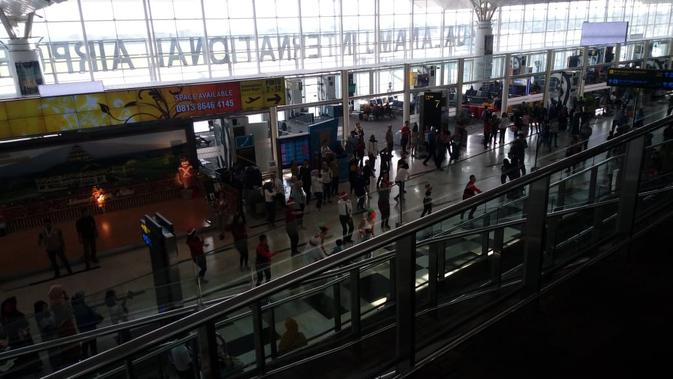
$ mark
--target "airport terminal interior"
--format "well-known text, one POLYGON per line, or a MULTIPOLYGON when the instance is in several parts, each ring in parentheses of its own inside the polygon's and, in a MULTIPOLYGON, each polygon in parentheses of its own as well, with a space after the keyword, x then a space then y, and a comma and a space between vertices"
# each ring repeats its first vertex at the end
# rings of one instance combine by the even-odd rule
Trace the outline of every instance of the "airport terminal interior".
POLYGON ((673 0, 0 0, 0 325, 0 378, 344 378, 641 377, 667 363, 654 342, 673 335, 668 233, 673 210, 673 0))

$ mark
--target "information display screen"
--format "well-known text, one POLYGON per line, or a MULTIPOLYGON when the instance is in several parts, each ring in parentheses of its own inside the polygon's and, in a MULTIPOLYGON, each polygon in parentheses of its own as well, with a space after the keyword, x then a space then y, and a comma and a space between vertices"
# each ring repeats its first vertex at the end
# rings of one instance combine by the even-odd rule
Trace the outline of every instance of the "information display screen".
POLYGON ((632 87, 636 88, 659 89, 664 89, 668 90, 673 89, 673 70, 652 70, 642 69, 620 68, 609 68, 608 73, 607 83, 609 86, 632 87))
POLYGON ((628 27, 628 22, 585 22, 582 24, 581 39, 580 46, 602 45, 626 42, 628 27))
POLYGON ((283 168, 291 167, 292 161, 298 162, 298 164, 310 159, 309 143, 309 139, 308 135, 302 135, 302 136, 283 138, 279 138, 278 141, 281 157, 281 163, 283 168))

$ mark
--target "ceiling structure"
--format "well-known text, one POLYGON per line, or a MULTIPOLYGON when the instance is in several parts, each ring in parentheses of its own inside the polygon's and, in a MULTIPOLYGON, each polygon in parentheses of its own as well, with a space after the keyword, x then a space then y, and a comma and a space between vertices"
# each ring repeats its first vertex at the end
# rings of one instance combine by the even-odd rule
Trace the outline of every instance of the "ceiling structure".
POLYGON ((21 18, 40 9, 47 7, 52 4, 62 2, 67 0, 0 0, 0 7, 8 18, 13 17, 21 18))

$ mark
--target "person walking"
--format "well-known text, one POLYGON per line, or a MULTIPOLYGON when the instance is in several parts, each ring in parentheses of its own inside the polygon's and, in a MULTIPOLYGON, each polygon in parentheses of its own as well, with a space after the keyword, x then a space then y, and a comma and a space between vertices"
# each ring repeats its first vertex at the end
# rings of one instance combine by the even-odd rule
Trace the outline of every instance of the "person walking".
POLYGON ((316 199, 316 208, 320 211, 323 201, 323 186, 321 178, 321 173, 318 169, 312 171, 311 183, 311 187, 313 191, 314 196, 316 199))
POLYGON ((365 179, 361 170, 358 170, 355 177, 354 188, 354 192, 357 199, 357 203, 356 210, 359 211, 363 211, 367 193, 366 188, 366 183, 365 179))
POLYGON ((311 178, 311 171, 310 166, 308 160, 304 160, 303 164, 299 167, 299 178, 301 181, 302 185, 306 198, 305 204, 308 206, 310 204, 311 196, 311 189, 312 185, 311 178))
MULTIPOLYGON (((84 292, 78 291, 72 298, 71 303, 78 329, 80 333, 88 332, 96 329, 98 324, 103 321, 103 316, 94 311, 86 302, 84 292)), ((93 337, 89 340, 82 342, 82 359, 85 359, 98 353, 96 337, 93 337)))
MULTIPOLYGON (((469 180, 464 190, 462 199, 465 200, 470 198, 483 191, 476 187, 476 175, 470 175, 469 180)), ((476 206, 471 208, 467 219, 472 219, 474 214, 476 210, 476 206)), ((464 217, 465 211, 462 211, 460 217, 461 221, 464 217)))
POLYGON ((352 217, 352 205, 349 196, 346 192, 342 192, 339 197, 338 204, 339 219, 342 227, 342 231, 343 241, 347 243, 352 243, 352 236, 354 228, 354 225, 352 217))
POLYGON ((553 120, 549 122, 549 141, 548 143, 549 147, 549 151, 551 151, 553 145, 554 148, 558 148, 558 136, 560 128, 558 120, 553 120))
POLYGON ((256 248, 256 264, 257 278, 256 285, 258 286, 262 284, 264 277, 266 277, 266 282, 269 282, 271 279, 271 272, 270 268, 271 264, 271 259, 273 255, 270 249, 268 244, 266 235, 263 234, 259 236, 259 242, 256 248))
POLYGON ((390 204, 389 200, 392 187, 390 180, 386 178, 383 182, 378 191, 378 205, 379 211, 381 215, 381 231, 383 232, 390 229, 389 223, 390 213, 390 204))
POLYGON ((409 122, 407 119, 402 127, 400 131, 401 133, 401 137, 400 142, 403 154, 407 154, 407 150, 409 145, 411 134, 411 130, 409 126, 409 122))
MULTIPOLYGON (((7 347, 11 350, 28 347, 34 344, 32 337, 30 325, 25 315, 18 310, 18 302, 16 297, 12 296, 4 300, 0 306, 0 326, 2 330, 2 335, 7 347)), ((20 355, 15 359, 11 371, 2 373, 4 378, 41 377, 42 362, 37 352, 20 355)), ((50 359, 52 354, 50 350, 50 359)), ((6 360, 3 365, 7 364, 6 360)))
POLYGON ((232 219, 232 222, 230 226, 230 230, 232 234, 234 242, 234 245, 239 254, 239 266, 241 271, 249 270, 248 259, 248 245, 247 241, 248 237, 247 230, 244 219, 240 213, 236 213, 232 219))
MULTIPOLYGON (((34 315, 36 323, 40 332, 41 342, 45 342, 56 338, 56 329, 53 315, 49 308, 48 304, 44 300, 40 300, 34 303, 34 315)), ((55 368, 60 366, 58 352, 58 348, 52 348, 47 351, 47 353, 51 367, 55 368)))
POLYGON ((384 179, 389 180, 390 178, 390 170, 392 155, 388 149, 384 148, 380 153, 381 160, 380 167, 380 171, 379 176, 377 180, 377 188, 379 187, 384 179))
POLYGON ((370 161, 372 161, 372 165, 374 165, 376 158, 379 153, 378 146, 378 142, 374 134, 372 134, 369 139, 367 147, 367 152, 369 160, 370 161))
POLYGON ((304 192, 301 180, 294 178, 291 187, 290 196, 294 201, 300 212, 300 213, 297 217, 298 226, 303 229, 303 217, 302 217, 306 207, 306 195, 304 192))
POLYGON ((323 200, 331 204, 332 184, 332 175, 331 170, 328 165, 327 162, 323 162, 321 172, 322 194, 323 200))
POLYGON ((286 205, 285 212, 285 222, 286 232, 290 240, 290 245, 291 257, 299 254, 298 248, 299 236, 299 227, 298 220, 301 215, 301 211, 297 208, 297 204, 291 196, 286 205))
MULTIPOLYGON (((56 329, 56 334, 57 338, 62 338, 77 335, 77 330, 76 323, 72 306, 68 295, 61 285, 52 285, 48 292, 49 305, 54 317, 54 322, 56 329)), ((60 345, 59 360, 62 368, 73 364, 79 361, 81 354, 80 345, 76 342, 75 344, 60 345)))
POLYGON ((422 217, 423 217, 427 214, 428 215, 432 213, 432 187, 430 184, 426 184, 425 187, 425 194, 423 200, 423 210, 421 216, 422 217))
POLYGON ((405 188, 405 183, 409 176, 408 171, 408 165, 402 160, 398 165, 397 173, 396 175, 395 182, 399 188, 399 192, 397 196, 393 199, 397 202, 401 200, 404 201, 404 194, 406 193, 405 188))
POLYGON ((524 134, 518 134, 517 137, 510 148, 508 155, 514 165, 520 169, 522 175, 526 175, 525 158, 525 154, 526 142, 524 134))
POLYGON ((392 129, 392 125, 388 125, 388 127, 385 136, 386 143, 386 147, 389 152, 392 152, 394 146, 394 142, 392 129))
POLYGON ((427 162, 432 159, 434 162, 435 158, 436 146, 437 140, 436 133, 434 127, 431 126, 427 135, 427 151, 428 155, 426 157, 423 162, 423 165, 427 166, 427 162))
POLYGON ((207 270, 207 265, 204 250, 205 241, 197 235, 197 231, 194 227, 187 233, 186 243, 189 247, 190 253, 192 260, 199 268, 198 278, 203 284, 208 282, 204 277, 207 270))
MULTIPOLYGON (((129 312, 126 304, 128 299, 132 299, 133 294, 130 290, 127 295, 121 299, 117 298, 115 290, 111 289, 106 291, 105 298, 105 303, 110 316, 110 323, 114 325, 128 321, 128 314, 129 312)), ((130 340, 133 337, 129 329, 125 329, 120 331, 116 337, 117 344, 122 344, 130 340)))
POLYGON ((78 235, 79 241, 83 246, 84 256, 83 256, 86 269, 90 269, 90 262, 98 263, 98 260, 96 256, 96 240, 98 235, 96 222, 94 217, 90 213, 89 208, 84 208, 81 216, 76 222, 76 230, 78 235))
POLYGON ((274 189, 274 185, 273 182, 268 182, 264 184, 263 189, 266 210, 267 216, 267 221, 270 227, 275 227, 276 198, 276 193, 274 189))
POLYGON ((50 219, 45 219, 43 230, 39 233, 38 240, 38 244, 43 247, 46 251, 56 278, 60 277, 60 273, 59 266, 56 260, 57 256, 59 258, 69 274, 72 274, 72 270, 65 255, 64 249, 65 245, 62 231, 58 228, 54 227, 50 219))
POLYGON ((501 117, 499 120, 498 124, 499 138, 499 142, 501 145, 505 143, 505 137, 508 126, 509 128, 510 121, 508 116, 506 112, 503 112, 501 117))

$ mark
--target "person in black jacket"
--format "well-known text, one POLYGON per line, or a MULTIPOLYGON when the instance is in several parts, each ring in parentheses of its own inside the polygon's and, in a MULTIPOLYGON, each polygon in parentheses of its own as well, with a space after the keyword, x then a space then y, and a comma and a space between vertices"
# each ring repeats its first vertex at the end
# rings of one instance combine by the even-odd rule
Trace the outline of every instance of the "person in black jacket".
MULTIPOLYGON (((103 320, 103 316, 95 312, 85 301, 84 293, 80 291, 75 294, 71 299, 71 303, 79 332, 82 333, 97 329, 97 325, 103 320)), ((82 358, 85 359, 97 354, 97 342, 95 336, 93 338, 82 343, 82 358)))
POLYGON ((88 209, 84 208, 82 211, 82 215, 76 222, 76 228, 80 242, 83 246, 84 254, 84 262, 86 266, 86 270, 90 268, 90 262, 98 263, 98 260, 96 256, 97 227, 95 219, 90 213, 88 209))

